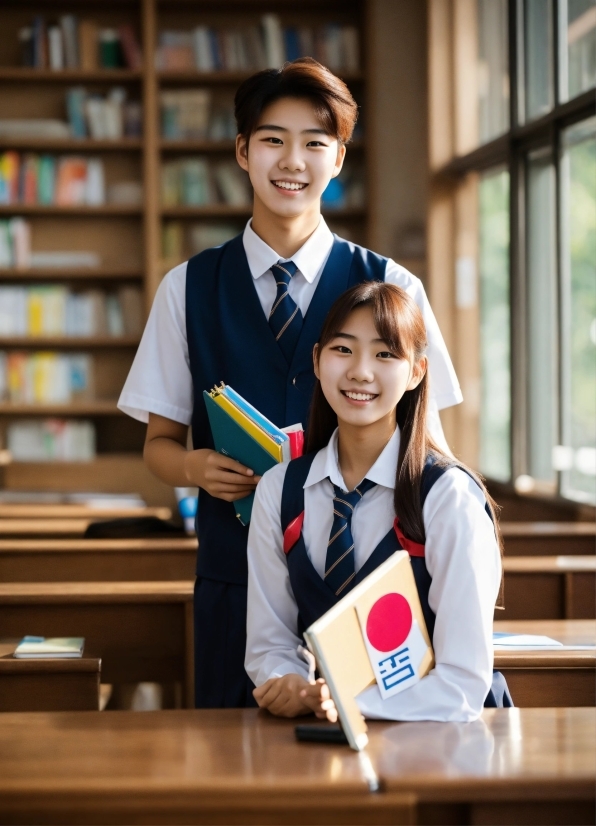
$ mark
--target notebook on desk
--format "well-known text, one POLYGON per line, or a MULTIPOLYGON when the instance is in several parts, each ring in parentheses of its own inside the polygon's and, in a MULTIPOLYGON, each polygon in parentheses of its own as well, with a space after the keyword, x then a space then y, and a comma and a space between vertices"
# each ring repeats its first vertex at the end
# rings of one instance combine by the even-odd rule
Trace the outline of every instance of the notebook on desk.
POLYGON ((51 659, 74 658, 81 658, 84 650, 85 639, 80 637, 70 638, 49 638, 34 636, 26 636, 20 642, 14 652, 14 658, 31 659, 51 659))

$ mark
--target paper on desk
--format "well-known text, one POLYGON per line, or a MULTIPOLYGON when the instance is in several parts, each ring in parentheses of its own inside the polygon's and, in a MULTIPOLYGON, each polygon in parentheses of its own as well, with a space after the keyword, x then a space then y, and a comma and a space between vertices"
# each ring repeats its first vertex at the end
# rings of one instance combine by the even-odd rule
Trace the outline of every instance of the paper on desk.
POLYGON ((502 649, 511 650, 591 650, 596 649, 596 645, 566 645, 549 637, 541 635, 519 634, 513 634, 506 632, 493 632, 493 647, 498 650, 502 649))

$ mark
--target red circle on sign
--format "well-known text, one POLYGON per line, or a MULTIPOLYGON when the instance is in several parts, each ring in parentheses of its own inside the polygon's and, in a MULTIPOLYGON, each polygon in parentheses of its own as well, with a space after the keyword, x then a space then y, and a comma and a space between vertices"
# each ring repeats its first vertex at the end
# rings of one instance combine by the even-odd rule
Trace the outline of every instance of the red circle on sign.
POLYGON ((412 612, 408 602, 403 596, 397 593, 391 593, 385 595, 375 602, 370 610, 367 620, 366 629, 367 636, 372 646, 379 651, 384 652, 390 651, 401 645, 409 634, 412 624, 412 612))

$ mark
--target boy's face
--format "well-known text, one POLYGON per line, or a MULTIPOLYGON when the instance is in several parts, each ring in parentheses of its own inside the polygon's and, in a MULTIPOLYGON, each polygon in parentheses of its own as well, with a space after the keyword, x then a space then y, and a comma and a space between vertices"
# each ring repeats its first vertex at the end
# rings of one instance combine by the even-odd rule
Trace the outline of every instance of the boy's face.
POLYGON ((325 133, 316 117, 312 104, 307 99, 282 98, 264 109, 255 131, 251 136, 248 146, 242 136, 237 136, 237 161, 248 173, 257 199, 275 215, 289 218, 301 215, 311 209, 319 210, 321 196, 331 178, 340 173, 345 153, 345 147, 339 145, 337 139, 325 133))

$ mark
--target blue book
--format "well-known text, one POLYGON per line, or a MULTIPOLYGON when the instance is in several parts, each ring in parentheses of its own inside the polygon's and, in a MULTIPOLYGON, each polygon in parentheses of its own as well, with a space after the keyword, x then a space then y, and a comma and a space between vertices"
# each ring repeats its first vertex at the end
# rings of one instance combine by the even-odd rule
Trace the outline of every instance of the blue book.
MULTIPOLYGON (((214 400, 206 390, 203 393, 212 433, 215 449, 219 452, 230 457, 251 469, 259 476, 277 464, 275 458, 220 406, 214 400)), ((250 520, 254 498, 254 493, 232 503, 237 517, 243 525, 247 526, 250 520)))
POLYGON ((293 61, 302 56, 301 53, 299 39, 297 30, 292 27, 288 28, 285 28, 283 33, 285 49, 285 56, 287 61, 293 61))
POLYGON ((230 387, 226 385, 222 390, 222 393, 243 410, 247 415, 250 418, 258 424, 279 444, 289 441, 289 437, 279 428, 275 425, 230 387))

